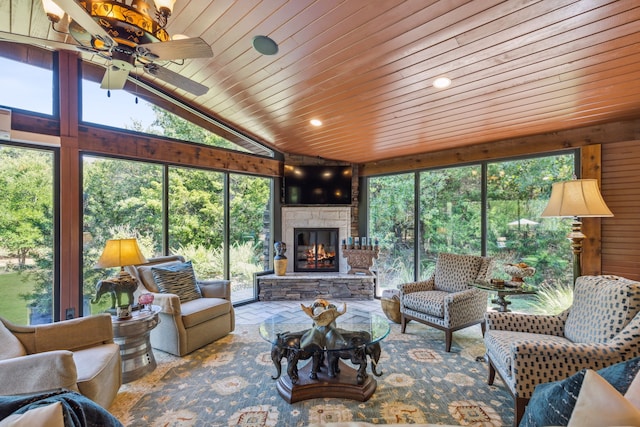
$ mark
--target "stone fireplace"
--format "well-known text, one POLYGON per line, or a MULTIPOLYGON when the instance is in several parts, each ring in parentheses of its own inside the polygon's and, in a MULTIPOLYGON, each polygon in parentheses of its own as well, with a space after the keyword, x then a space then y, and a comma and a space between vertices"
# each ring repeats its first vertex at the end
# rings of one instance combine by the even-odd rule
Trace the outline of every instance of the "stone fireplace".
POLYGON ((295 270, 294 266, 298 257, 294 252, 296 247, 296 238, 295 233, 296 229, 337 229, 337 234, 336 245, 338 248, 335 259, 335 269, 329 270, 335 272, 346 273, 349 269, 346 259, 341 255, 339 250, 340 242, 348 237, 350 232, 351 211, 351 207, 337 206, 324 206, 320 207, 282 207, 282 240, 286 243, 288 250, 286 255, 289 260, 287 267, 287 273, 293 273, 295 270))
MULTIPOLYGON (((257 277, 260 301, 312 301, 318 298, 340 301, 347 299, 370 300, 374 299, 375 289, 375 276, 359 274, 347 274, 349 267, 346 259, 342 255, 341 241, 350 235, 351 225, 351 207, 336 206, 325 206, 321 207, 282 207, 282 240, 287 246, 287 270, 284 276, 269 274, 257 277), (325 269, 303 270, 308 264, 308 256, 309 244, 315 240, 311 237, 302 241, 302 248, 296 245, 300 230, 316 232, 330 230, 336 231, 333 238, 326 237, 331 246, 335 240, 336 251, 333 270, 329 271, 325 269), (302 271, 293 271, 297 262, 304 264, 302 271), (301 248, 306 255, 297 255, 301 248)), ((326 252, 328 243, 324 243, 326 252)), ((326 239, 322 235, 320 240, 326 239)), ((314 261, 314 266, 319 265, 314 261)))

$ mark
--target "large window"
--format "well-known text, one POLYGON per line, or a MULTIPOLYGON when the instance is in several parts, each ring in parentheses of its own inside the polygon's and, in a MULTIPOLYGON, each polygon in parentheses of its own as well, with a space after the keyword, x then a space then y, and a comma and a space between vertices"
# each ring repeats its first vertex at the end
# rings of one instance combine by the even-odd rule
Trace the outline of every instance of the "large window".
POLYGON ((254 273, 270 269, 270 261, 272 257, 269 250, 272 246, 270 242, 271 230, 271 179, 237 174, 230 174, 229 197, 229 221, 230 235, 229 254, 233 301, 238 302, 253 300, 257 297, 253 282, 254 273))
POLYGON ((0 56, 0 97, 0 106, 4 106, 10 108, 15 108, 49 115, 53 115, 53 75, 51 63, 39 67, 16 61, 0 56))
POLYGON ((497 274, 506 279, 510 277, 501 270, 506 263, 518 263, 523 262, 536 267, 536 274, 531 280, 536 283, 570 283, 572 279, 572 268, 570 243, 566 236, 569 231, 568 223, 552 218, 539 218, 547 203, 552 182, 571 180, 574 173, 574 155, 559 155, 519 160, 489 163, 487 171, 487 253, 497 259, 497 274))
POLYGON ((134 237, 138 239, 141 250, 146 257, 162 255, 163 217, 163 167, 155 164, 124 160, 87 156, 83 156, 83 291, 84 300, 83 311, 84 315, 103 311, 111 306, 109 295, 98 301, 90 302, 95 292, 95 286, 99 280, 113 276, 118 271, 95 269, 95 265, 108 239, 134 237))
POLYGON ((235 143, 200 126, 194 124, 166 110, 141 99, 136 94, 123 90, 114 90, 108 91, 100 88, 100 84, 83 78, 82 83, 82 121, 138 132, 157 135, 203 145, 266 156, 273 157, 273 151, 249 139, 238 134, 238 142, 235 143))
POLYGON ((83 168, 84 200, 84 276, 85 314, 99 312, 109 307, 112 300, 90 302, 97 282, 101 279, 115 275, 115 271, 96 270, 94 266, 108 238, 136 237, 145 257, 156 257, 167 253, 181 255, 192 262, 198 279, 226 279, 232 282, 232 302, 237 303, 255 299, 256 292, 253 288, 253 273, 269 269, 269 255, 264 253, 271 239, 271 194, 272 180, 268 178, 132 161, 84 156, 83 168))
POLYGON ((415 220, 414 216, 415 184, 415 174, 410 173, 380 177, 375 177, 368 180, 369 190, 369 228, 368 235, 379 241, 380 253, 376 263, 378 290, 379 295, 384 289, 395 288, 397 284, 412 281, 415 273, 415 259, 414 255, 415 241, 415 220))
POLYGON ((570 180, 574 172, 575 153, 565 154, 429 170, 414 173, 368 178, 368 235, 379 236, 381 249, 376 265, 378 276, 378 296, 384 289, 394 288, 401 283, 428 278, 432 273, 438 253, 447 252, 494 256, 497 261, 496 276, 507 278, 502 268, 506 263, 524 262, 537 268, 537 272, 532 281, 536 284, 551 284, 571 281, 571 252, 567 238, 568 226, 558 219, 539 217, 549 198, 552 182, 570 180), (416 214, 415 207, 415 200, 419 200, 416 214), (419 187, 413 191, 416 179, 419 187), (414 214, 418 219, 417 225, 414 220, 414 214))
POLYGON ((476 165, 420 172, 419 177, 420 187, 420 237, 419 244, 420 268, 419 277, 426 280, 433 272, 438 253, 445 252, 464 254, 478 254, 482 252, 481 226, 482 203, 481 196, 481 167, 476 165))
POLYGON ((55 219, 54 196, 55 192, 54 169, 55 156, 53 151, 5 145, 0 145, 0 237, 0 315, 8 320, 17 324, 30 324, 49 323, 54 321, 56 289, 54 261, 55 234, 54 229, 55 219))

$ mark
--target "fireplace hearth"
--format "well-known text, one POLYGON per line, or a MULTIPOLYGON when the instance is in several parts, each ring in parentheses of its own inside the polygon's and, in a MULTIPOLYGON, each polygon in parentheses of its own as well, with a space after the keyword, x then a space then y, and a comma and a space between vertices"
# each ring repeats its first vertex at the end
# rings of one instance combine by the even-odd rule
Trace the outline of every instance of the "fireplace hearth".
POLYGON ((294 252, 295 256, 294 269, 295 272, 339 272, 339 228, 294 228, 294 252))

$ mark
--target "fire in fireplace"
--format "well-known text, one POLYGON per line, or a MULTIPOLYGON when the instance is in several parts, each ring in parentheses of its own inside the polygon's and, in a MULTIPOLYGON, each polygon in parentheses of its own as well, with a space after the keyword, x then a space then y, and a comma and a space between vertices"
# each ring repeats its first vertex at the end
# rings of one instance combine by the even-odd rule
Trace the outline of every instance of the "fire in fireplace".
POLYGON ((295 258, 294 271, 299 272, 339 272, 339 228, 294 228, 294 235, 295 242, 294 247, 295 258))

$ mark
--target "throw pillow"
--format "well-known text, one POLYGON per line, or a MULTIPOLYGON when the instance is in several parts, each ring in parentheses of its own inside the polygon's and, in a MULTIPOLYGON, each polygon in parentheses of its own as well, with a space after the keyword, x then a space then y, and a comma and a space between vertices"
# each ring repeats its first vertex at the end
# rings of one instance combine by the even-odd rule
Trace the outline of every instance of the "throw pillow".
MULTIPOLYGON (((527 406, 519 427, 558 426, 566 426, 574 409, 584 378, 586 370, 581 371, 563 380, 537 385, 527 406)), ((598 374, 616 389, 620 394, 625 393, 640 370, 640 356, 628 361, 618 363, 599 370, 598 374)))
POLYGON ((0 421, 0 427, 65 427, 62 405, 60 402, 55 402, 47 405, 34 408, 20 414, 13 414, 0 421))
POLYGON ((624 426, 640 425, 640 411, 611 385, 593 370, 587 370, 575 406, 568 423, 568 427, 581 427, 624 426))
POLYGON ((640 409, 640 375, 636 375, 626 392, 624 396, 628 400, 637 408, 640 409))
POLYGON ((171 293, 177 295, 182 303, 201 298, 202 294, 196 282, 195 275, 193 270, 191 261, 164 267, 152 267, 152 271, 155 282, 161 293, 171 293))

